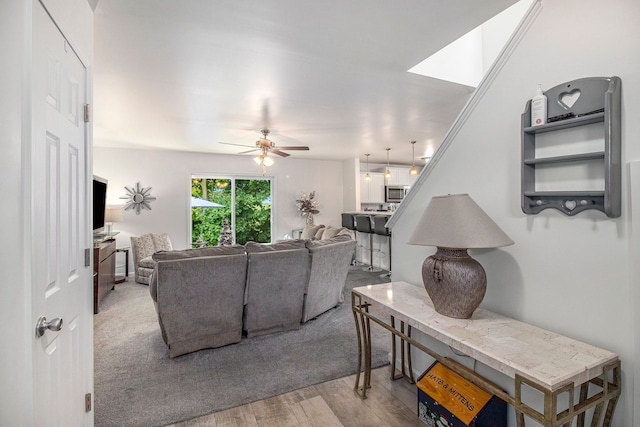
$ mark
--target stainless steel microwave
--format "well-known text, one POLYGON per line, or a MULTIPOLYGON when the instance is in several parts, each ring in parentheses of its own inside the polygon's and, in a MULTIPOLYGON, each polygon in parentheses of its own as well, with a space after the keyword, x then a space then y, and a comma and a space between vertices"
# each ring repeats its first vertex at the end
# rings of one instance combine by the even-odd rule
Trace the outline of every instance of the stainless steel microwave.
POLYGON ((403 186, 385 186, 385 203, 400 203, 404 198, 408 191, 409 187, 403 186))

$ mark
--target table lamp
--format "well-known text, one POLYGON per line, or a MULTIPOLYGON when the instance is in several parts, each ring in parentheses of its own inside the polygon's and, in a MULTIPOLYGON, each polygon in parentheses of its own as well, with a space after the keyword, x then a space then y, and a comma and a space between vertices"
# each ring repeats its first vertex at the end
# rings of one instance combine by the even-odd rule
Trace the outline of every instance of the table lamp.
POLYGON ((486 274, 481 264, 467 254, 467 248, 492 248, 510 245, 514 243, 472 199, 468 194, 450 195, 433 197, 427 206, 413 233, 406 243, 414 245, 437 246, 437 252, 425 259, 422 268, 424 286, 438 313, 455 318, 470 318, 475 309, 480 305, 486 290, 486 274))
POLYGON ((114 222, 121 222, 123 219, 123 212, 121 207, 109 207, 105 209, 105 215, 106 235, 109 236, 113 233, 112 226, 114 222))

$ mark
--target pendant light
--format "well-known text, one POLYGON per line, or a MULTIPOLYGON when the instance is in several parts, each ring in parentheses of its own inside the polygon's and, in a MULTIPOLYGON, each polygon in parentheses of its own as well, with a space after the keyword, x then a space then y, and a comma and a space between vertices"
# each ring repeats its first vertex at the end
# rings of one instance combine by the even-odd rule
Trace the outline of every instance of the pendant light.
POLYGON ((365 154, 366 157, 367 171, 364 177, 364 178, 366 181, 370 181, 371 179, 371 177, 369 173, 369 158, 370 154, 365 154))
POLYGON ((415 147, 416 141, 411 141, 412 147, 412 166, 409 170, 409 175, 412 176, 416 176, 418 173, 417 169, 415 165, 415 147))
POLYGON ((392 176, 391 172, 389 168, 389 152, 391 148, 386 148, 387 154, 387 167, 385 173, 385 179, 390 179, 392 176))

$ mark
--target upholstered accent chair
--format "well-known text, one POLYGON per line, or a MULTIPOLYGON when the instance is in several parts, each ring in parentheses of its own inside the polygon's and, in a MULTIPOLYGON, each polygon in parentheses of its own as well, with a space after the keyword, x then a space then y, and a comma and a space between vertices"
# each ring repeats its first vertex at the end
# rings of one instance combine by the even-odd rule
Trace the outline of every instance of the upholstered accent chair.
POLYGON ((165 233, 157 234, 150 233, 140 236, 131 236, 131 246, 133 254, 133 259, 135 278, 136 283, 150 284, 150 277, 153 272, 155 265, 155 261, 151 258, 155 252, 172 250, 172 246, 168 235, 165 233))

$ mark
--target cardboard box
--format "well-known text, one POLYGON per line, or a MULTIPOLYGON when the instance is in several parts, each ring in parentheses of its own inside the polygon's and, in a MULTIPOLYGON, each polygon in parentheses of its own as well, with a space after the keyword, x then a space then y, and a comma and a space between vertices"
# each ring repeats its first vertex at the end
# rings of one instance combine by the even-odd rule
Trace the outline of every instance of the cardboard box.
POLYGON ((471 383, 439 362, 435 362, 419 379, 417 383, 418 391, 418 417, 430 427, 506 427, 506 403, 497 397, 471 383))

